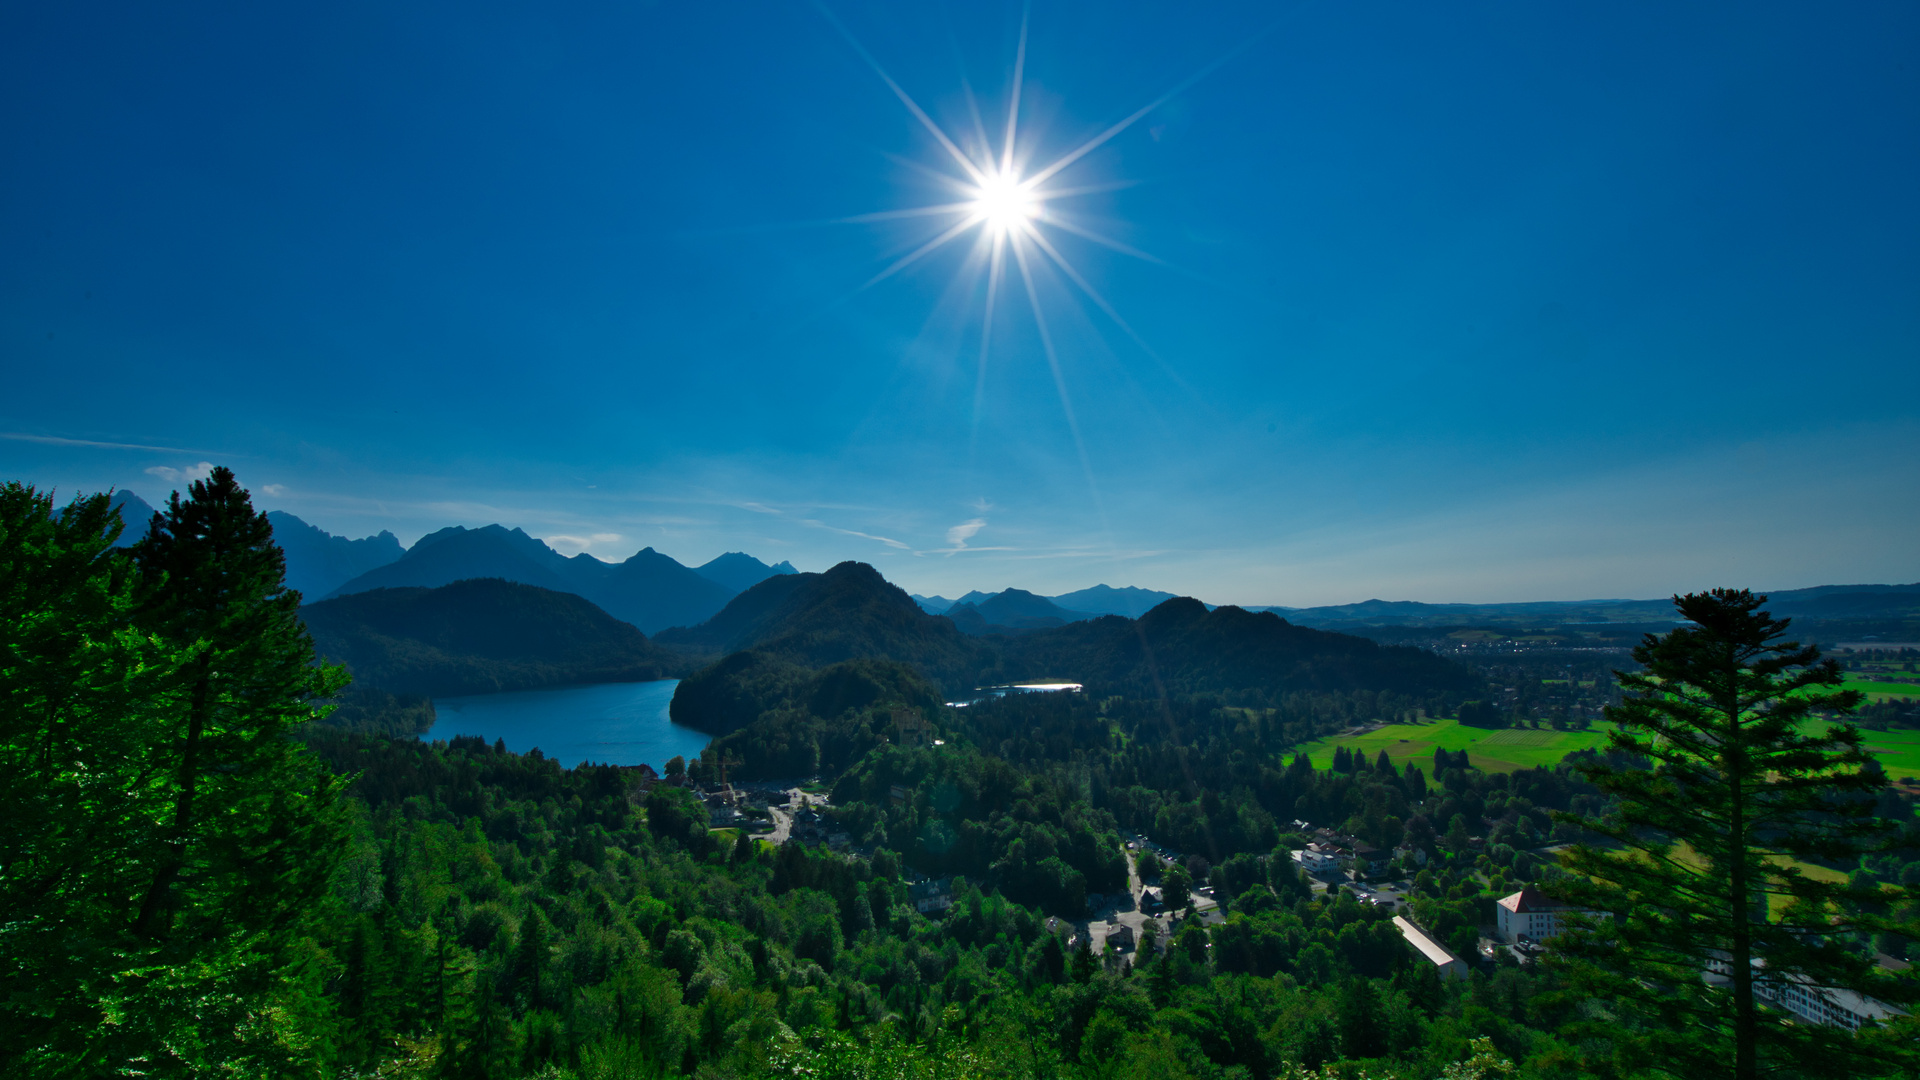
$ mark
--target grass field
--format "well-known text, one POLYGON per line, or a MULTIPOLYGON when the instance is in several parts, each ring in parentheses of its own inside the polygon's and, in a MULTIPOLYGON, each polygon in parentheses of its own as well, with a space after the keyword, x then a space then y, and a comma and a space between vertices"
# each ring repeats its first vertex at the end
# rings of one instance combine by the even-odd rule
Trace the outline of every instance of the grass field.
POLYGON ((1889 775, 1895 778, 1920 776, 1920 729, 1862 730, 1867 748, 1877 756, 1889 775))
POLYGON ((1434 749, 1467 750, 1471 764, 1486 771, 1505 772, 1557 763, 1569 752, 1603 745, 1609 725, 1601 724, 1586 732, 1562 732, 1519 728, 1487 729, 1463 726, 1454 720, 1439 720, 1427 723, 1389 725, 1364 735, 1319 740, 1304 747, 1317 768, 1330 767, 1337 745, 1365 753, 1371 762, 1383 748, 1398 769, 1411 759, 1430 775, 1434 749))
POLYGON ((1858 690, 1868 695, 1870 701, 1878 701, 1896 697, 1903 698, 1920 697, 1920 683, 1881 681, 1866 681, 1848 677, 1844 688, 1858 690))
MULTIPOLYGON (((1463 726, 1450 719, 1421 724, 1393 724, 1359 736, 1326 738, 1303 747, 1317 768, 1330 768, 1336 747, 1345 745, 1350 751, 1364 752, 1371 762, 1383 748, 1397 769, 1411 759, 1430 775, 1435 748, 1453 751, 1466 750, 1474 767, 1495 773, 1558 763, 1569 752, 1602 746, 1611 725, 1601 722, 1585 733, 1516 728, 1490 730, 1463 726)), ((1920 777, 1920 729, 1864 730, 1865 742, 1893 778, 1920 777)))

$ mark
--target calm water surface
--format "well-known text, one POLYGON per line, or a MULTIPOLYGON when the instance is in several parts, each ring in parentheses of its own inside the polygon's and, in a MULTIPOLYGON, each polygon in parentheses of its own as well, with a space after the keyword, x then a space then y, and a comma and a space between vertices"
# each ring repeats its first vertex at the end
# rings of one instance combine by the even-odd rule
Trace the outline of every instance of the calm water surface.
POLYGON ((522 753, 537 748, 569 769, 585 761, 622 765, 650 764, 659 770, 671 756, 694 757, 712 741, 710 735, 671 723, 667 709, 679 680, 663 680, 650 682, 602 684, 435 699, 436 723, 423 738, 442 741, 457 735, 478 735, 491 742, 500 738, 512 752, 522 753))

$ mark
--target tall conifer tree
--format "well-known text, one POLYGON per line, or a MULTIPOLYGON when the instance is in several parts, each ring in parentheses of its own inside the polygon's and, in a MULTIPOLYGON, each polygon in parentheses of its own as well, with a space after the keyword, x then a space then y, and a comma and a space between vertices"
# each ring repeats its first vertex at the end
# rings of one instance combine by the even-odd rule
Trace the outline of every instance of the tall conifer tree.
POLYGON ((1885 840, 1888 827, 1873 815, 1873 793, 1885 783, 1855 727, 1834 719, 1856 709, 1862 695, 1846 689, 1837 663, 1820 660, 1817 648, 1783 640, 1788 625, 1760 609, 1767 599, 1744 590, 1715 590, 1674 600, 1688 624, 1661 636, 1648 635, 1633 653, 1645 670, 1617 674, 1626 700, 1609 710, 1612 748, 1652 763, 1646 770, 1590 763, 1581 770, 1618 808, 1603 818, 1557 815, 1614 842, 1608 850, 1583 844, 1571 850, 1547 890, 1580 908, 1611 914, 1563 936, 1552 955, 1574 988, 1598 1008, 1583 1033, 1613 1050, 1613 1064, 1628 1072, 1693 1077, 1909 1075, 1911 1040, 1882 1038, 1799 1021, 1761 1000, 1766 984, 1855 990, 1896 1004, 1920 997, 1911 981, 1878 971, 1860 942, 1888 925, 1887 902, 1906 897, 1807 875, 1792 860, 1852 861, 1885 840))
POLYGON ((149 779, 167 801, 127 928, 158 965, 149 999, 175 1003, 126 1028, 129 1055, 146 1039, 149 1054, 239 1063, 257 1055, 266 1071, 289 1069, 292 1058, 316 1052, 316 1042, 298 1029, 324 1011, 307 972, 293 965, 298 929, 315 915, 345 840, 339 783, 292 734, 315 715, 315 702, 338 693, 347 679, 338 667, 316 666, 313 646, 296 613, 300 596, 283 586, 284 560, 264 514, 257 513, 229 470, 218 467, 183 499, 176 492, 134 551, 138 580, 135 626, 186 653, 179 706, 153 736, 164 753, 149 779), (217 1014, 194 1017, 191 1040, 170 1028, 185 1003, 217 1014))
POLYGON ((26 1077, 83 1075, 103 1064, 102 1029, 130 992, 128 971, 140 969, 147 952, 128 935, 166 799, 150 780, 164 753, 159 732, 179 698, 181 669, 193 651, 168 646, 128 626, 135 600, 130 562, 111 545, 122 530, 105 494, 83 498, 56 512, 52 497, 15 482, 0 488, 0 1075, 26 1077))

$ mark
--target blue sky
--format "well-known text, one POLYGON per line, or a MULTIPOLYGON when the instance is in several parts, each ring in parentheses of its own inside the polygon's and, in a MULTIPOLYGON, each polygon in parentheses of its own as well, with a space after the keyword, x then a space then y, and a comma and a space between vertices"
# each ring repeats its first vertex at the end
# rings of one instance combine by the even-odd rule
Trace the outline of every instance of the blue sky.
POLYGON ((1016 145, 1028 174, 1172 91, 1177 93, 1059 173, 1039 227, 1128 330, 1030 245, 1032 298, 1008 261, 981 367, 985 283, 970 234, 867 288, 861 286, 959 218, 844 219, 955 201, 952 161, 853 44, 970 150, 970 93, 998 152, 1023 14, 1018 4, 625 4, 12 5, 0 19, 0 290, 0 474, 67 491, 121 485, 154 500, 204 461, 231 464, 263 504, 350 535, 501 522, 612 559, 649 544, 692 564, 733 549, 813 569, 857 557, 918 592, 1140 584, 1225 602, 1307 604, 1380 597, 1449 601, 1646 596, 1725 583, 1766 587, 1920 579, 1920 69, 1914 4, 1033 4, 1016 145))

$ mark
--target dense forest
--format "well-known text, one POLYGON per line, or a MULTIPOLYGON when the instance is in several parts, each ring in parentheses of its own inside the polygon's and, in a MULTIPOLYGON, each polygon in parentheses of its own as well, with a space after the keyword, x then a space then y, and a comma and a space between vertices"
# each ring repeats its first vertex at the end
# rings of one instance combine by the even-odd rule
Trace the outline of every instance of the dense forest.
MULTIPOLYGON (((721 767, 824 778, 825 816, 845 847, 761 839, 714 823, 695 789, 636 768, 558 763, 475 737, 419 742, 421 699, 347 685, 341 669, 319 663, 265 520, 223 469, 157 514, 146 538, 124 550, 104 496, 62 507, 20 484, 0 490, 0 601, 5 619, 0 898, 0 1069, 10 1076, 708 1077, 1466 1078, 1672 1075, 1656 1053, 1666 1021, 1591 992, 1577 967, 1477 948, 1497 897, 1563 876, 1550 842, 1592 842, 1618 806, 1595 779, 1648 765, 1619 751, 1513 773, 1485 773, 1448 751, 1402 767, 1343 750, 1322 770, 1297 750, 1304 741, 1475 699, 1480 677, 1431 654, 1301 630, 1272 617, 1169 603, 1156 626, 1104 620, 1020 635, 1046 652, 954 635, 906 615, 858 569, 838 574, 854 587, 807 596, 828 574, 775 585, 776 599, 719 645, 738 649, 689 683, 689 706, 731 717, 731 728, 683 778, 709 781, 721 767), (1452 980, 1409 947, 1388 908, 1315 883, 1293 861, 1308 829, 1327 829, 1394 852, 1413 918, 1473 969, 1452 980), (935 659, 1105 657, 1085 692, 990 697, 958 710, 941 704, 941 673, 883 653, 889 641, 935 659), (1168 904, 1131 947, 1090 941, 1087 896, 1124 889, 1134 874, 1161 887, 1168 904), (904 740, 902 718, 929 725, 938 740, 904 740), (951 907, 911 902, 937 884, 951 907)), ((1838 816, 1876 829, 1872 856, 1829 842, 1832 868, 1865 896, 1920 879, 1920 827, 1907 800, 1867 775, 1838 816)), ((1841 1074, 1904 1074, 1911 1032, 1893 1027, 1832 1042, 1841 1074)), ((1907 955, 1910 937, 1845 930, 1830 943, 1848 956, 1907 955)))

